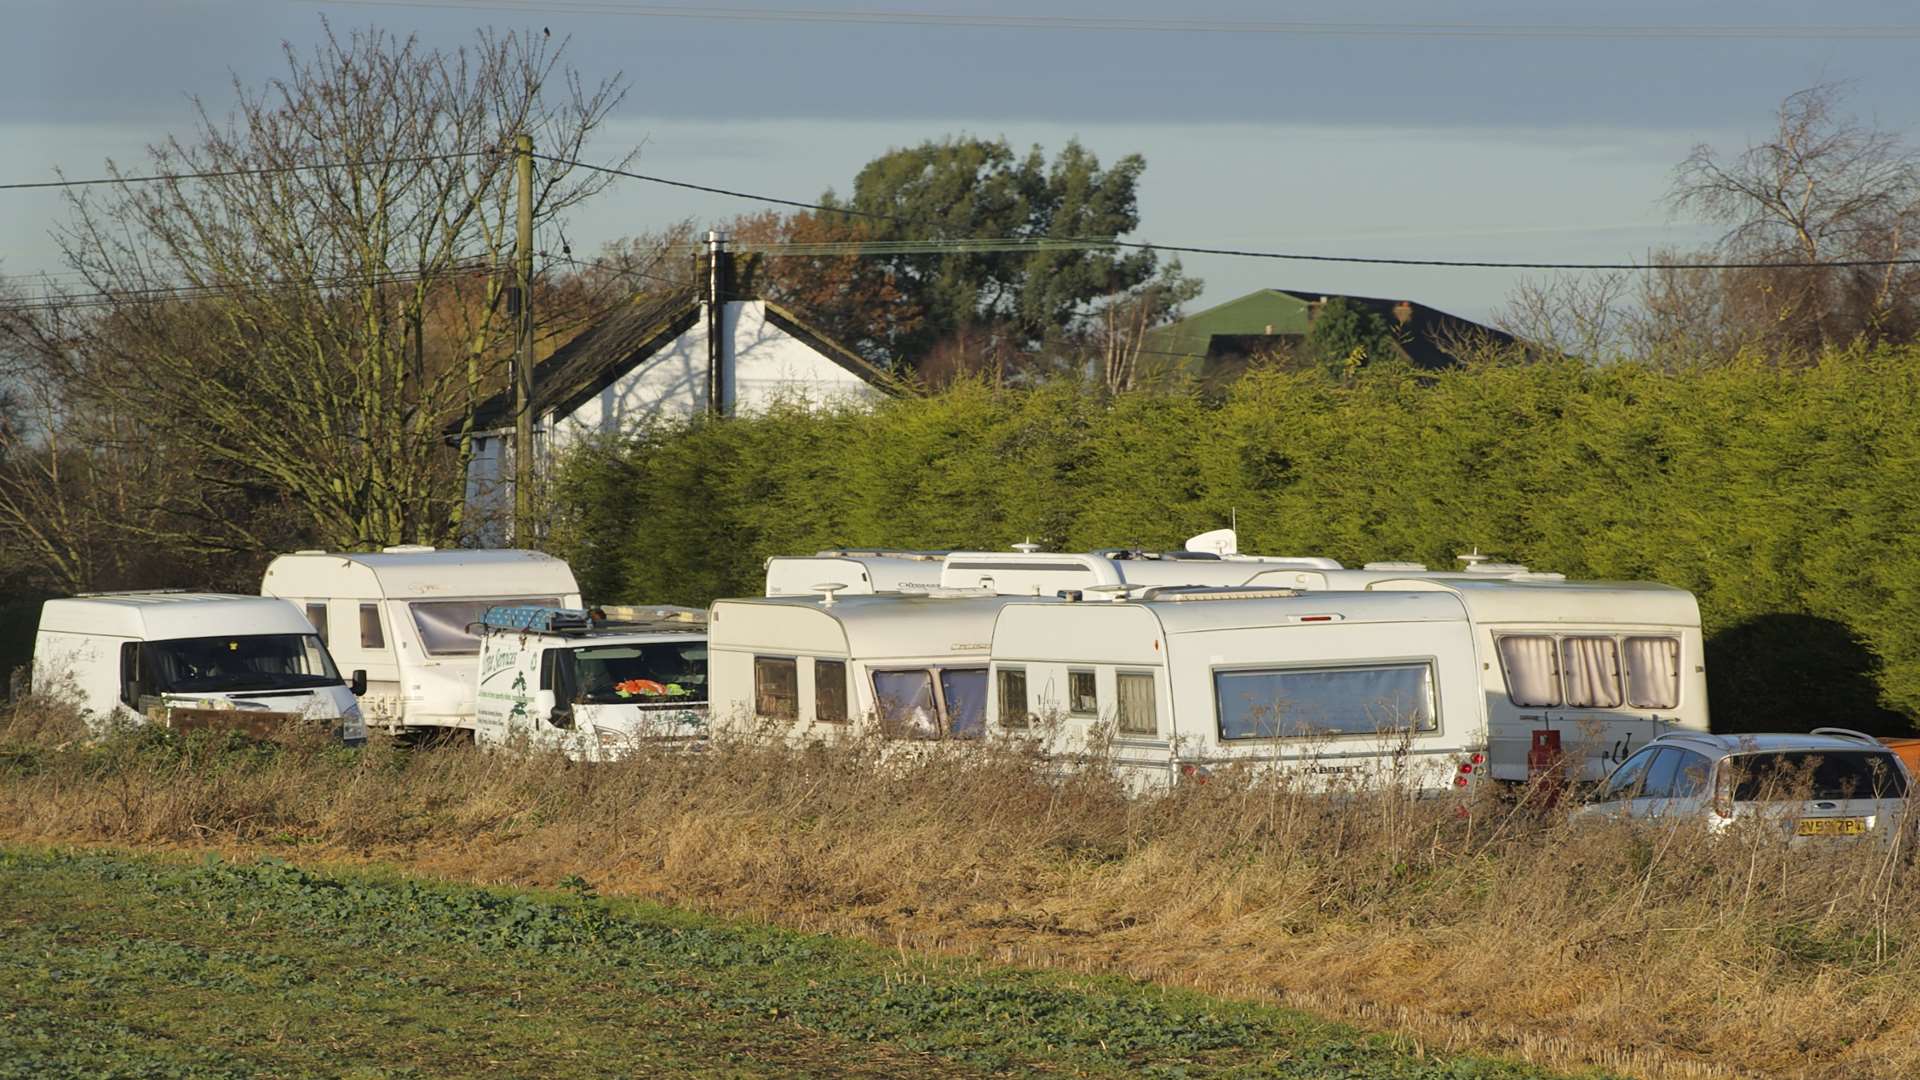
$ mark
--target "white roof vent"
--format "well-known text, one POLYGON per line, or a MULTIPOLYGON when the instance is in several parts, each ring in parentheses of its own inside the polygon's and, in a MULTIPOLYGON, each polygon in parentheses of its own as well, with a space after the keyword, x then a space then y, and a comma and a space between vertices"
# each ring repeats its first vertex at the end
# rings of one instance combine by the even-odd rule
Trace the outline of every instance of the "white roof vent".
POLYGON ((430 553, 437 550, 433 545, 408 544, 384 546, 381 553, 400 554, 430 553))
POLYGON ((1523 571, 1511 575, 1514 580, 1520 581, 1543 582, 1549 583, 1556 582, 1563 582, 1567 579, 1565 574, 1557 572, 1523 571))
POLYGON ((1041 545, 1034 543, 1030 538, 1022 542, 1011 545, 1012 549, 1023 554, 1031 554, 1041 550, 1041 545))
POLYGON ((1477 574, 1511 576, 1530 572, 1525 564, 1490 562, 1476 562, 1465 567, 1466 572, 1477 574))
POLYGON ((1430 569, 1422 563, 1406 561, 1378 561, 1364 564, 1363 569, 1368 571, 1391 572, 1426 572, 1430 569))

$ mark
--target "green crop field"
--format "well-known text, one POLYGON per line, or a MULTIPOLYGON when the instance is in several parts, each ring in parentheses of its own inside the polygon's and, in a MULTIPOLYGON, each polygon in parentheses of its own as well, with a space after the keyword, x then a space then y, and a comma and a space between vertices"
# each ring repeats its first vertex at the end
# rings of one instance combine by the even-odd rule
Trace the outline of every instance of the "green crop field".
POLYGON ((9 1077, 766 1075, 961 1076, 995 1074, 1441 1078, 1544 1076, 1514 1063, 1419 1054, 1410 1046, 1274 1008, 1120 981, 910 957, 854 942, 698 917, 658 906, 599 899, 580 881, 560 892, 486 890, 376 874, 308 871, 279 861, 192 863, 149 856, 0 850, 0 1076, 9 1077))

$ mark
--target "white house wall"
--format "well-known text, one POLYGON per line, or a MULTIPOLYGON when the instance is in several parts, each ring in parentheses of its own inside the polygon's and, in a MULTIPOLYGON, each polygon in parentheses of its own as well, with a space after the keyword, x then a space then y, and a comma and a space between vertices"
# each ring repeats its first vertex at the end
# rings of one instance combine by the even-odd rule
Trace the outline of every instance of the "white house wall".
MULTIPOLYGON (((782 402, 803 401, 817 406, 876 401, 883 395, 879 388, 770 321, 765 301, 728 302, 723 312, 724 329, 732 338, 731 362, 722 378, 723 401, 730 412, 743 416, 763 412, 782 402)), ((686 420, 707 411, 707 325, 704 313, 687 331, 568 414, 541 418, 553 432, 553 448, 562 450, 586 438, 630 433, 658 420, 686 420)), ((466 483, 469 542, 491 547, 507 543, 513 499, 511 433, 495 433, 476 438, 466 483)))
POLYGON ((881 395, 880 389, 770 321, 764 301, 728 303, 722 316, 733 345, 733 361, 724 386, 724 400, 730 412, 741 415, 762 412, 782 402, 803 401, 814 406, 876 401, 881 395))

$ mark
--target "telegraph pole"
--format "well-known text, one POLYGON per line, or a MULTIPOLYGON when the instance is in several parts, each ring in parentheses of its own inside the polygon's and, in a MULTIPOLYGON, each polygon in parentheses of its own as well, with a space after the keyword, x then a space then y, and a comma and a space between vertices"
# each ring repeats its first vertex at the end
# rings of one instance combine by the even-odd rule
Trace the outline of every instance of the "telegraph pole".
POLYGON ((533 511, 534 457, 532 425, 534 330, 532 292, 533 266, 533 141, 529 134, 518 134, 514 148, 518 194, 515 252, 516 291, 518 299, 514 369, 515 430, 514 544, 528 547, 534 534, 533 511))

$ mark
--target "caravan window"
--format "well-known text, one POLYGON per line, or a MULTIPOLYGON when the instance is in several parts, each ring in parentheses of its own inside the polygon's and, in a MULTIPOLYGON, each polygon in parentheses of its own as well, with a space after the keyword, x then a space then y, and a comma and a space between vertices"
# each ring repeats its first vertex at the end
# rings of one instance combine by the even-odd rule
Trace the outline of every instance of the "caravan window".
POLYGON ((1356 735, 1437 730, 1431 664, 1416 663, 1328 669, 1238 670, 1215 672, 1216 698, 1221 739, 1236 739, 1356 735))
POLYGON ((1679 640, 1671 637, 1630 637, 1625 640, 1627 697, 1629 704, 1634 708, 1667 709, 1677 708, 1679 699, 1679 640))
POLYGON ((1622 701, 1619 674, 1618 647, 1613 637, 1566 637, 1561 643, 1561 667, 1565 704, 1571 707, 1618 708, 1622 701))
POLYGON ((920 740, 941 738, 974 739, 984 736, 988 672, 986 667, 877 671, 872 673, 875 704, 885 736, 920 740))
POLYGON ((1097 689, 1096 672, 1089 670, 1071 670, 1069 674, 1069 711, 1072 716, 1097 716, 1099 711, 1097 689))
POLYGON ((1003 728, 1024 729, 1030 726, 1030 714, 1028 705, 1026 671, 1021 668, 1003 668, 998 669, 999 713, 1003 728))
POLYGON ((875 703, 884 734, 892 737, 914 739, 937 739, 940 734, 933 689, 932 673, 924 668, 904 671, 877 671, 872 674, 875 703))
POLYGON ((845 661, 815 659, 814 664, 815 694, 815 721, 823 723, 846 723, 848 719, 848 691, 845 661))
POLYGON ((304 606, 304 612, 305 616, 314 629, 323 645, 329 641, 327 605, 325 602, 307 602, 304 606))
POLYGON ((1499 651, 1510 699, 1514 704, 1525 707, 1558 706, 1561 702, 1555 644, 1551 637, 1542 635, 1508 635, 1499 638, 1499 651))
POLYGON ((987 686, 987 670, 983 668, 941 669, 940 676, 947 737, 958 739, 976 739, 985 735, 985 725, 987 686))
POLYGON ((378 651, 386 649, 378 603, 361 603, 359 607, 360 635, 360 645, 363 650, 378 651))
POLYGON ((1120 672, 1116 678, 1118 703, 1117 716, 1117 729, 1120 734, 1153 736, 1158 734, 1154 677, 1151 672, 1120 672))
POLYGON ((789 657, 754 657, 755 711, 759 718, 790 721, 798 718, 798 693, 797 660, 789 657))
POLYGON ((468 627, 481 621, 488 610, 496 606, 525 606, 558 607, 561 601, 554 597, 536 598, 495 598, 437 601, 417 601, 409 603, 408 607, 423 647, 429 655, 479 655, 480 638, 469 631, 468 627))

